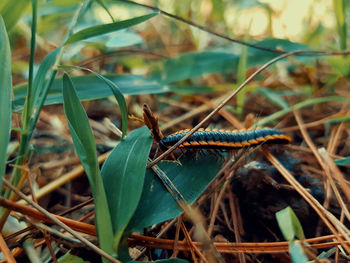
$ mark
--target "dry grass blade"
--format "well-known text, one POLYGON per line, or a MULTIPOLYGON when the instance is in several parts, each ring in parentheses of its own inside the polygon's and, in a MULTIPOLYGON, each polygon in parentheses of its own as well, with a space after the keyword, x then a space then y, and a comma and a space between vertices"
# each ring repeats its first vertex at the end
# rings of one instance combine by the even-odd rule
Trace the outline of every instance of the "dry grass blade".
MULTIPOLYGON (((340 194, 332 177, 332 173, 336 173, 337 179, 341 181, 341 184, 343 188, 344 192, 350 201, 350 197, 349 188, 339 170, 333 162, 329 161, 329 156, 325 152, 325 150, 321 150, 326 161, 323 160, 316 147, 312 141, 305 128, 301 116, 298 111, 293 111, 297 122, 300 127, 301 132, 307 144, 313 153, 319 164, 325 172, 328 180, 333 191, 336 197, 348 220, 350 220, 350 214, 345 203, 342 198, 340 194)), ((350 233, 349 229, 345 227, 342 223, 327 211, 331 216, 334 220, 334 226, 337 227, 341 234, 343 234, 346 240, 349 241, 349 237, 350 233)))
MULTIPOLYGON (((84 169, 81 164, 75 168, 67 173, 58 178, 58 179, 51 182, 39 189, 35 194, 35 198, 39 199, 43 197, 62 186, 63 185, 80 176, 84 173, 84 169)), ((104 162, 107 158, 111 152, 107 152, 98 157, 98 162, 100 163, 104 162)), ((19 201, 20 204, 24 204, 27 203, 23 200, 19 201)), ((27 196, 28 199, 32 196, 27 196)))
MULTIPOLYGON (((334 179, 336 179, 340 187, 342 188, 343 192, 349 201, 350 201, 350 188, 349 183, 344 177, 339 169, 334 163, 334 162, 329 155, 327 151, 323 148, 321 148, 320 150, 319 148, 319 153, 323 161, 327 166, 329 170, 328 174, 334 177, 334 179)), ((347 209, 346 207, 346 211, 348 211, 347 209)))
POLYGON ((0 248, 2 252, 3 256, 6 261, 6 262, 11 263, 15 263, 16 261, 13 255, 7 245, 1 233, 0 236, 0 248))
POLYGON ((210 238, 206 230, 205 229, 204 224, 205 220, 203 218, 201 214, 198 210, 193 208, 189 205, 186 203, 179 203, 180 206, 181 204, 181 208, 184 212, 191 220, 195 226, 196 228, 196 233, 195 235, 196 239, 201 241, 202 247, 206 252, 206 257, 209 263, 210 262, 225 262, 221 255, 218 251, 216 247, 210 238))

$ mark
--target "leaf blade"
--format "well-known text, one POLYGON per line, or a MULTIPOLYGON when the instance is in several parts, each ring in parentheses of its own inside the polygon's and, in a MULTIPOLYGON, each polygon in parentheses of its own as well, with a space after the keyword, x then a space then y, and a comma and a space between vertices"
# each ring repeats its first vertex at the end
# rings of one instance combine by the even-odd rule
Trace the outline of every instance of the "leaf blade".
POLYGON ((11 122, 11 107, 12 109, 11 102, 12 98, 11 97, 12 82, 11 75, 11 53, 9 40, 7 34, 6 27, 1 15, 0 16, 0 58, 1 56, 0 65, 0 125, 0 165, 0 187, 2 184, 2 179, 5 173, 5 170, 7 158, 7 149, 10 138, 11 122))
POLYGON ((96 76, 101 80, 106 83, 109 88, 110 88, 118 103, 121 112, 122 120, 122 140, 125 136, 127 131, 128 122, 127 111, 127 107, 125 99, 119 87, 113 82, 107 78, 96 72, 90 69, 84 67, 76 66, 60 66, 63 68, 77 68, 81 69, 86 70, 92 73, 96 76))
POLYGON ((63 74, 63 89, 64 109, 67 120, 76 151, 88 177, 95 204, 95 208, 97 231, 101 248, 111 255, 113 252, 112 246, 113 242, 113 234, 110 213, 102 180, 99 168, 96 154, 94 138, 92 132, 87 116, 82 106, 76 93, 72 82, 67 74, 63 74))
POLYGON ((148 129, 145 126, 132 132, 122 141, 115 148, 111 153, 103 165, 101 173, 105 187, 110 209, 115 236, 114 246, 117 247, 121 237, 138 204, 141 196, 147 161, 149 153, 153 140, 148 129))
POLYGON ((130 27, 143 22, 157 15, 158 15, 159 12, 154 12, 149 14, 130 19, 116 22, 112 23, 94 26, 84 29, 73 34, 68 38, 64 44, 65 45, 69 44, 92 37, 108 33, 126 28, 130 27))
MULTIPOLYGON (((187 202, 192 204, 206 188, 213 179, 214 179, 222 164, 222 160, 218 160, 215 156, 209 155, 193 160, 193 156, 187 155, 180 159, 181 165, 177 162, 163 161, 158 164, 159 168, 165 173, 187 202)), ((182 213, 182 211, 176 202, 168 191, 153 172, 147 169, 144 187, 141 199, 133 217, 127 227, 127 231, 139 231, 146 227, 174 218, 182 213)))
POLYGON ((292 241, 296 238, 300 239, 304 239, 305 238, 303 230, 300 222, 291 207, 287 207, 281 210, 276 213, 276 218, 281 231, 284 237, 287 241, 292 241))

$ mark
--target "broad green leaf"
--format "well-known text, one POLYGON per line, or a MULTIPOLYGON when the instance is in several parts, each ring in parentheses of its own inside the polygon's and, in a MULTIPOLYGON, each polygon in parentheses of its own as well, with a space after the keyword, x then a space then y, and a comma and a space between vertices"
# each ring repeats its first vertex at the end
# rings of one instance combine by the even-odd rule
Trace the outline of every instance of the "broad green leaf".
POLYGON ((305 253, 300 243, 300 241, 295 241, 289 244, 289 252, 293 263, 305 263, 309 262, 308 258, 305 253))
POLYGON ((121 31, 123 32, 118 32, 115 36, 106 42, 106 47, 114 49, 118 48, 125 47, 138 44, 142 44, 143 42, 143 40, 137 33, 133 32, 125 31, 121 31))
MULTIPOLYGON (((158 82, 142 76, 136 75, 106 75, 104 76, 116 84, 117 84, 123 94, 126 95, 155 94, 169 92, 169 88, 164 85, 160 85, 158 82)), ((85 76, 76 76, 71 78, 74 83, 76 89, 80 100, 87 100, 103 98, 114 95, 108 86, 102 84, 100 80, 95 76, 87 75, 85 76)), ((47 105, 63 103, 62 92, 62 78, 56 78, 54 81, 48 93, 45 103, 47 105)), ((22 109, 26 95, 26 84, 16 85, 13 89, 14 93, 14 99, 13 103, 16 110, 22 109)))
POLYGON ((127 111, 127 107, 125 99, 120 89, 115 83, 96 72, 87 68, 78 66, 61 66, 61 68, 76 68, 86 70, 95 75, 106 84, 110 88, 116 99, 118 103, 121 112, 122 120, 122 140, 126 134, 128 123, 127 111))
POLYGON ((10 31, 16 24, 21 17, 22 14, 26 11, 29 6, 30 2, 29 0, 15 0, 17 1, 9 0, 1 0, 0 3, 0 13, 3 17, 7 30, 8 31, 10 31))
POLYGON ((97 231, 101 248, 111 255, 112 253, 113 235, 111 219, 110 213, 102 180, 98 164, 94 139, 88 118, 82 106, 76 93, 72 82, 67 74, 64 74, 63 79, 63 87, 64 109, 75 148, 76 151, 88 178, 94 199, 97 231))
MULTIPOLYGON (((178 81, 195 78, 205 74, 218 73, 224 73, 237 72, 240 54, 238 54, 235 45, 228 45, 226 46, 207 51, 199 52, 192 52, 183 54, 158 62, 153 65, 153 69, 151 73, 151 77, 164 83, 172 83, 178 81)), ((260 50, 253 48, 248 48, 246 65, 241 65, 247 68, 263 64, 276 57, 276 53, 260 50)), ((279 48, 288 51, 293 51, 303 49, 307 49, 307 46, 282 39, 269 38, 254 44, 274 49, 279 48)), ((311 57, 300 57, 297 59, 309 60, 311 57)))
POLYGON ((165 60, 154 65, 154 69, 151 75, 152 78, 160 81, 164 83, 169 83, 197 77, 204 74, 215 73, 226 73, 236 71, 237 66, 239 58, 239 56, 234 54, 230 52, 222 51, 207 51, 203 52, 182 54, 176 57, 165 60))
MULTIPOLYGON (((286 39, 270 38, 265 38, 264 40, 253 43, 255 44, 262 47, 273 49, 279 49, 288 52, 290 52, 298 50, 306 50, 310 48, 307 45, 300 43, 290 41, 286 39)), ((255 60, 256 62, 265 61, 262 63, 266 63, 269 60, 275 57, 276 57, 276 53, 250 47, 248 47, 248 53, 252 55, 252 56, 256 55, 255 60)), ((305 56, 298 56, 298 58, 303 57, 305 58, 305 56)), ((306 58, 308 57, 307 55, 306 58)))
POLYGON ((333 5, 336 18, 337 25, 337 29, 340 41, 339 40, 340 46, 341 50, 345 50, 347 46, 347 33, 346 14, 346 1, 344 0, 333 0, 333 5))
POLYGON ((101 172, 106 191, 108 201, 111 213, 113 227, 115 236, 114 247, 117 248, 123 233, 126 227, 134 213, 141 196, 147 162, 149 153, 153 140, 147 127, 142 127, 130 133, 125 139, 121 141, 111 153, 103 165, 101 172))
POLYGON ((285 101, 280 93, 270 89, 262 88, 264 87, 259 87, 258 90, 258 92, 276 105, 283 109, 287 109, 289 106, 289 105, 286 100, 285 101))
POLYGON ((287 207, 281 210, 276 213, 276 218, 280 229, 286 241, 292 241, 296 238, 300 239, 304 239, 305 238, 301 224, 291 207, 287 207))
MULTIPOLYGON (((159 168, 165 173, 188 203, 192 204, 203 192, 212 180, 214 179, 222 164, 222 160, 213 154, 204 154, 197 154, 199 155, 187 154, 180 159, 180 163, 171 161, 163 161, 158 164, 159 168)), ((147 170, 141 199, 136 211, 127 228, 129 231, 139 231, 146 227, 174 218, 182 213, 176 202, 170 194, 165 188, 159 179, 151 170, 147 170)))
POLYGON ((126 20, 116 22, 112 23, 94 26, 87 28, 75 33, 68 38, 64 44, 65 45, 73 43, 78 41, 108 33, 126 28, 130 27, 143 22, 157 15, 159 13, 157 12, 153 12, 153 13, 126 20))
POLYGON ((12 80, 11 75, 11 52, 10 45, 5 26, 4 22, 0 14, 0 76, 0 135, 1 133, 0 140, 0 188, 2 184, 2 179, 5 173, 5 170, 7 158, 7 149, 10 138, 12 108, 11 103, 12 98, 11 97, 12 80))
POLYGON ((349 165, 350 163, 350 156, 340 159, 334 161, 335 164, 338 165, 349 165))

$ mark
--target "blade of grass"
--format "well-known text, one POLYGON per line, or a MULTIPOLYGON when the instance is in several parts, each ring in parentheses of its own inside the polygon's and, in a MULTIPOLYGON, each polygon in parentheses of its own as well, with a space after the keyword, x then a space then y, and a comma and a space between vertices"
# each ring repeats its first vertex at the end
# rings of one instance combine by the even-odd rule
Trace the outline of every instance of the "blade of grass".
POLYGON ((114 23, 115 21, 115 20, 112 15, 108 9, 108 7, 107 7, 105 2, 103 1, 105 0, 97 0, 96 2, 106 11, 108 15, 114 23))
POLYGON ((0 140, 0 189, 2 184, 2 179, 5 173, 5 170, 7 158, 7 149, 10 137, 11 123, 11 90, 12 86, 11 69, 11 54, 10 45, 5 25, 2 17, 0 14, 0 58, 1 56, 0 65, 0 135, 1 133, 0 140))
POLYGON ((29 71, 28 83, 26 96, 27 96, 25 104, 23 113, 22 114, 22 122, 25 130, 27 130, 29 124, 33 109, 32 103, 33 103, 32 87, 33 85, 34 63, 35 52, 36 42, 36 37, 37 15, 37 0, 32 0, 32 16, 31 35, 30 50, 29 71))
POLYGON ((255 127, 260 126, 264 126, 269 123, 295 110, 310 106, 328 102, 335 101, 340 103, 348 101, 348 99, 344 97, 336 96, 332 96, 328 97, 314 98, 308 99, 306 100, 296 104, 291 107, 286 108, 274 113, 263 119, 259 121, 254 125, 255 127))
POLYGON ((61 48, 58 48, 47 55, 41 63, 34 80, 33 85, 33 89, 32 104, 35 110, 32 117, 30 121, 29 134, 32 134, 37 121, 41 110, 47 97, 48 91, 52 85, 53 82, 56 75, 57 71, 53 71, 50 76, 49 81, 46 82, 46 76, 49 71, 55 64, 58 56, 61 51, 61 48))
POLYGON ((4 23, 5 21, 6 28, 8 32, 13 28, 21 17, 22 14, 26 11, 28 7, 30 2, 27 0, 15 0, 17 1, 9 0, 1 0, 0 3, 0 13, 3 17, 4 23))
POLYGON ((113 241, 113 235, 111 218, 106 196, 99 168, 97 159, 95 142, 89 122, 88 118, 80 101, 76 93, 72 82, 67 74, 64 74, 63 79, 63 87, 64 109, 75 148, 79 158, 85 170, 90 184, 92 193, 94 198, 95 206, 96 223, 100 245, 103 250, 112 255, 113 251, 112 247, 113 241))
POLYGON ((335 13, 337 25, 337 29, 340 41, 339 42, 340 47, 342 50, 346 50, 347 44, 347 26, 345 16, 346 18, 346 2, 343 0, 333 0, 334 13, 335 13))
MULTIPOLYGON (((247 63, 248 58, 247 54, 247 50, 248 50, 247 46, 242 46, 240 57, 238 64, 237 79, 237 86, 241 85, 245 80, 246 79, 247 63)), ((236 111, 239 119, 241 118, 243 111, 245 99, 247 91, 248 86, 247 88, 243 90, 239 93, 237 95, 237 107, 236 111)), ((249 40, 249 36, 248 32, 249 32, 251 25, 251 21, 244 39, 244 41, 248 41, 249 40)))
POLYGON ((350 156, 348 156, 342 159, 335 160, 334 163, 337 165, 349 165, 350 163, 350 156))
POLYGON ((94 26, 84 29, 73 34, 65 41, 64 45, 70 44, 81 40, 100 35, 112 32, 126 28, 130 27, 143 22, 157 15, 160 12, 154 12, 149 14, 130 19, 116 22, 112 23, 94 26))
POLYGON ((125 136, 127 131, 128 122, 127 113, 127 107, 125 99, 119 87, 113 82, 107 78, 96 72, 87 68, 78 66, 68 66, 64 65, 59 67, 60 68, 67 68, 69 69, 73 68, 78 69, 82 69, 90 72, 97 76, 99 79, 106 83, 114 95, 119 105, 121 113, 122 121, 122 140, 125 136))

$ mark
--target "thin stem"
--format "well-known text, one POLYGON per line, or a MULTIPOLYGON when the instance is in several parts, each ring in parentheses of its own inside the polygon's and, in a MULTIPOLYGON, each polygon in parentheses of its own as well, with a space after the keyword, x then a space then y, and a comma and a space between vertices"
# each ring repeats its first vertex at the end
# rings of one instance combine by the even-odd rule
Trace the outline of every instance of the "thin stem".
POLYGON ((32 13, 31 34, 31 38, 30 53, 29 68, 29 72, 26 101, 24 113, 24 119, 22 119, 25 131, 28 127, 28 124, 31 117, 32 111, 32 106, 33 100, 32 96, 33 92, 32 91, 33 87, 34 63, 35 54, 36 42, 36 38, 37 16, 37 0, 32 0, 32 13))

